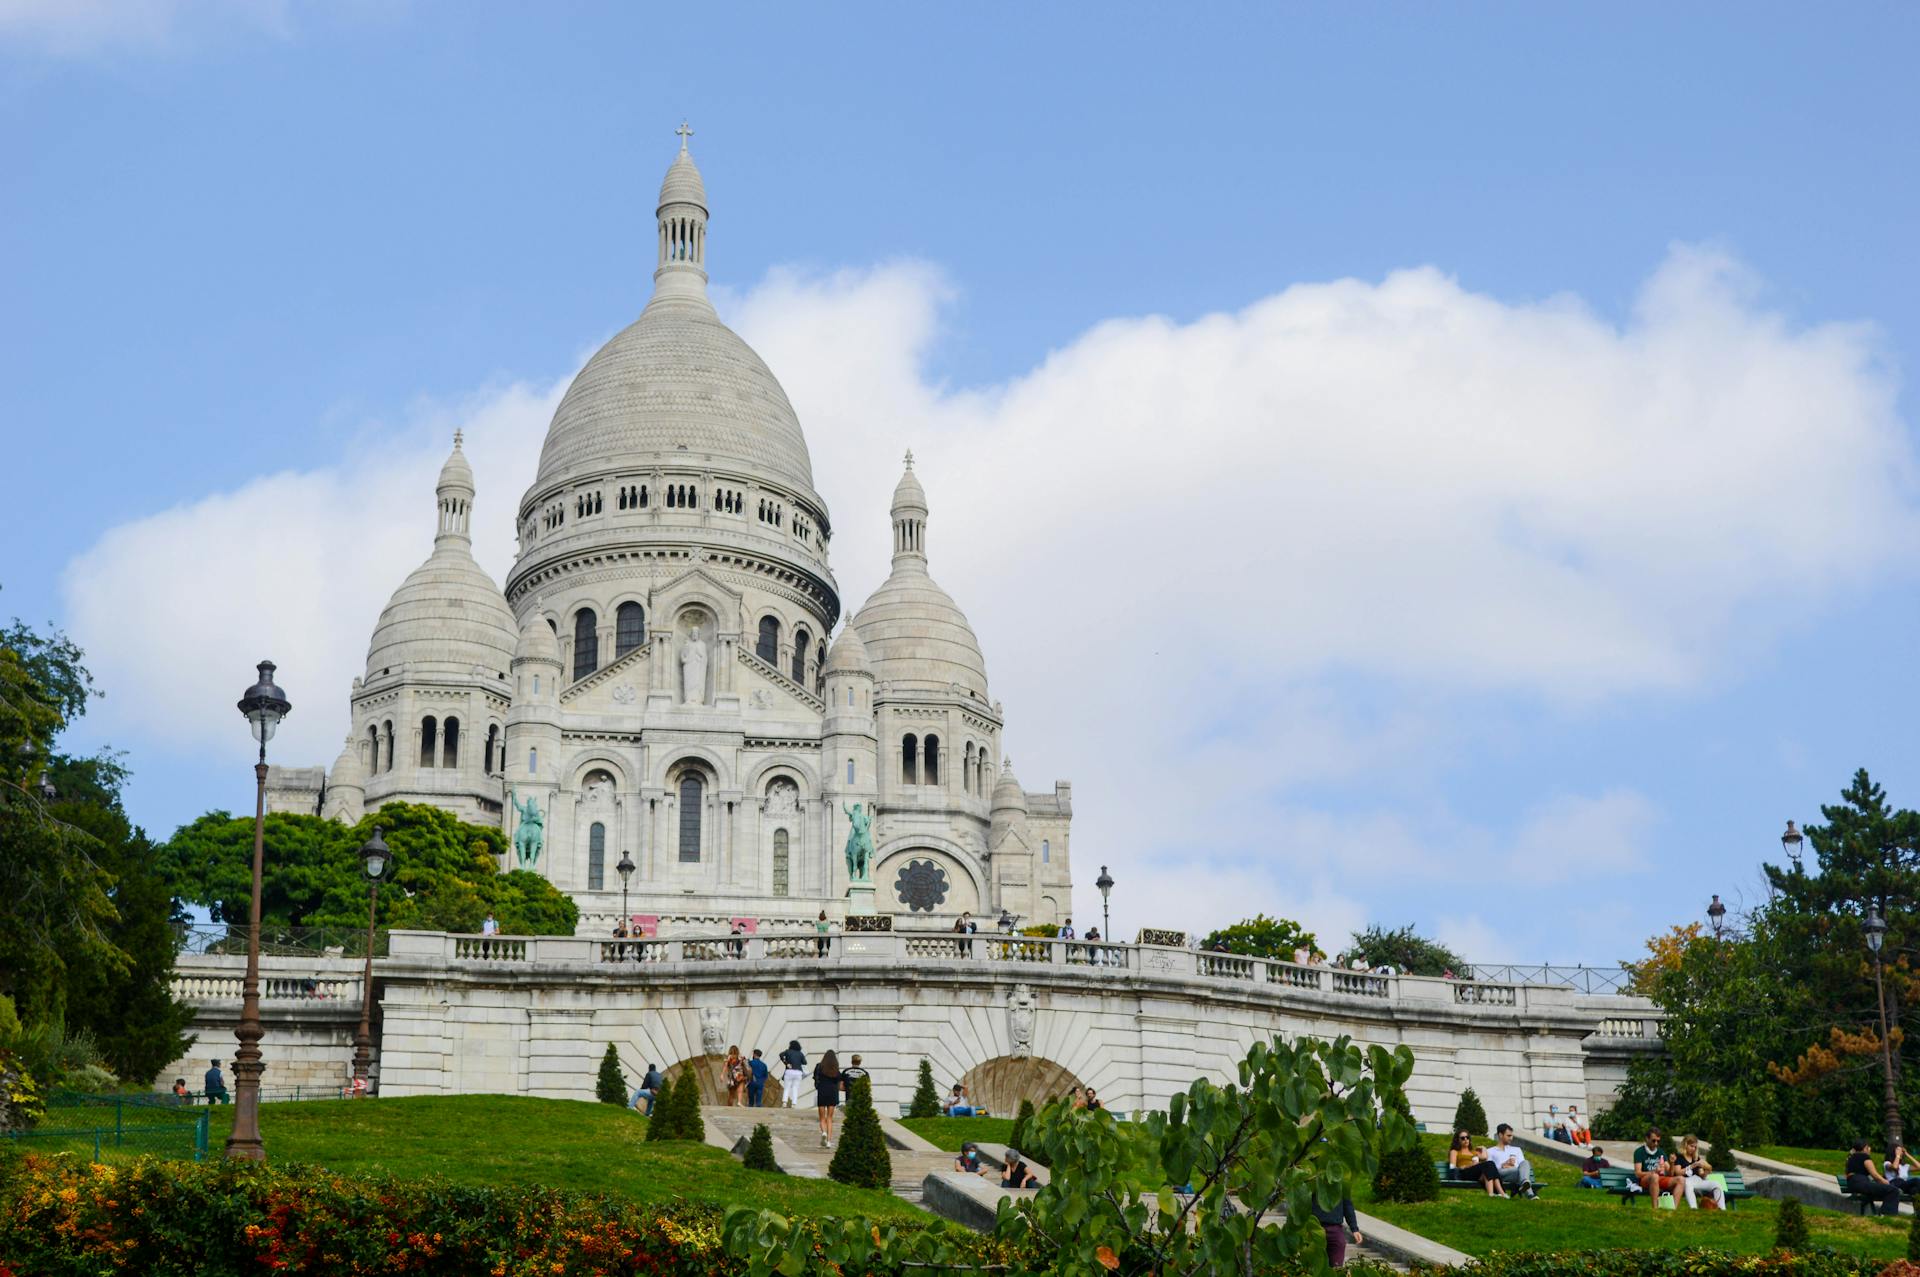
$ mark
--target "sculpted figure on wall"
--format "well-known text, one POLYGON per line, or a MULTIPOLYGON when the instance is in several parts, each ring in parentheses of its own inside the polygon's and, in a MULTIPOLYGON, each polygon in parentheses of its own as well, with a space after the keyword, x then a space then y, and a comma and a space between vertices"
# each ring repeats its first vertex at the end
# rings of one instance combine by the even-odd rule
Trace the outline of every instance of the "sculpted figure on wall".
POLYGON ((683 644, 679 657, 681 672, 682 698, 684 704, 705 704, 707 655, 706 646, 696 632, 688 635, 683 644))
POLYGON ((709 1006, 700 1009, 701 1040, 704 1052, 709 1055, 720 1055, 725 1049, 725 1033, 727 1021, 727 1013, 724 1008, 709 1006))
POLYGON ((1012 1056, 1024 1058, 1032 1055, 1032 1040, 1036 1000, 1030 986, 1024 983, 1016 985, 1009 997, 1008 1004, 1009 1029, 1012 1056))
POLYGON ((537 794, 522 803, 517 799, 515 790, 509 787, 509 800, 518 816, 518 824, 514 833, 514 843, 519 869, 529 869, 535 866, 543 844, 544 832, 544 816, 540 808, 537 794))

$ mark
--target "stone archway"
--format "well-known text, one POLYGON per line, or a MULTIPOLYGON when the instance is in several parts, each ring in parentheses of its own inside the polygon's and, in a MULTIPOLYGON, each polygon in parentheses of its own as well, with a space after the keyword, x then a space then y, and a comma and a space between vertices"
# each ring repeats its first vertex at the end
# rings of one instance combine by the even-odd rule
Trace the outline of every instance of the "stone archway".
POLYGON ((1085 1085, 1065 1067, 1045 1058, 1002 1056, 974 1066, 960 1079, 976 1106, 983 1106, 996 1116, 1015 1116, 1022 1100, 1030 1100, 1038 1107, 1053 1099, 1065 1096, 1071 1088, 1085 1085))
POLYGON ((690 1069, 694 1071, 703 1106, 725 1106, 727 1099, 723 1078, 724 1054, 707 1054, 686 1059, 672 1065, 663 1072, 663 1078, 669 1087, 677 1084, 681 1074, 690 1069))

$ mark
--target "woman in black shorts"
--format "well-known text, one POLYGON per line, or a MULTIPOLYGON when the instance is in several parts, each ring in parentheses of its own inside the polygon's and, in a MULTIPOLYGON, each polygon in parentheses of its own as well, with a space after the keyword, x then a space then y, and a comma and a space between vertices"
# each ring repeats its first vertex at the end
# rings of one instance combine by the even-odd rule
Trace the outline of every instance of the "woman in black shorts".
POLYGON ((840 1100, 842 1077, 835 1051, 827 1050, 813 1071, 821 1144, 822 1148, 832 1148, 833 1117, 840 1100))

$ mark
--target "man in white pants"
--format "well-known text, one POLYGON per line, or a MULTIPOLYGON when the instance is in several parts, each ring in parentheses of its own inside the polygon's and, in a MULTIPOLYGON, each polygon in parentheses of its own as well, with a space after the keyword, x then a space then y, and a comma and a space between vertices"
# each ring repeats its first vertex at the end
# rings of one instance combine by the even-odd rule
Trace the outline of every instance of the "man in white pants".
POLYGON ((782 1051, 778 1057, 784 1067, 782 1078, 783 1106, 787 1108, 795 1107, 800 1098, 805 1072, 806 1059, 797 1040, 791 1040, 787 1049, 782 1051))

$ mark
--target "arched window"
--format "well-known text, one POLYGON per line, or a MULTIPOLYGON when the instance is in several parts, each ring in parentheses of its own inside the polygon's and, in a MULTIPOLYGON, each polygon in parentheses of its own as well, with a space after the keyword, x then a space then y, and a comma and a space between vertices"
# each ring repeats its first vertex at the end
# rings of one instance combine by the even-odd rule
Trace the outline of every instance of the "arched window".
POLYGON ((643 607, 638 603, 630 601, 620 604, 616 612, 616 660, 644 645, 646 633, 643 607))
POLYGON ((962 771, 963 783, 963 791, 972 793, 974 770, 976 765, 975 754, 975 745, 969 741, 966 746, 962 771))
POLYGON ((538 764, 537 751, 537 747, 530 747, 529 752, 528 772, 530 776, 537 775, 538 764))
POLYGON ((1050 840, 1043 839, 1042 844, 1042 859, 1043 863, 1050 863, 1050 840))
POLYGON ((495 774, 496 761, 499 744, 498 736, 499 730, 498 725, 489 724, 484 756, 484 774, 490 776, 495 774))
POLYGON ((589 890, 600 890, 604 888, 605 865, 605 825, 594 821, 589 830, 588 885, 589 890))
POLYGON ((992 769, 990 760, 984 745, 979 755, 979 771, 976 786, 976 791, 983 796, 989 795, 991 790, 992 769))
POLYGON ((927 735, 924 744, 924 782, 929 785, 938 785, 940 781, 939 771, 940 755, 940 739, 934 735, 927 735))
POLYGON ((425 716, 421 722, 420 738, 419 766, 425 768, 437 766, 436 748, 437 736, 436 719, 432 716, 425 716))
POLYGON ((903 738, 902 747, 902 783, 910 785, 918 783, 918 771, 917 767, 918 749, 917 737, 910 733, 903 738))
POLYGON ((380 772, 380 733, 377 725, 369 725, 368 750, 363 759, 363 766, 368 777, 380 772))
POLYGON ((789 832, 785 829, 775 830, 772 872, 772 892, 774 896, 784 897, 789 895, 790 887, 789 832))
POLYGON ((758 658, 777 668, 780 624, 776 617, 766 616, 760 619, 755 653, 758 658))
POLYGON ((846 763, 846 783, 850 785, 855 783, 855 761, 849 758, 846 763))
POLYGON ((443 722, 441 764, 444 768, 457 768, 460 739, 460 721, 454 717, 449 717, 443 722))
POLYGON ((679 862, 684 863, 698 863, 701 859, 701 829, 704 787, 701 777, 696 773, 689 771, 682 776, 679 787, 679 862))
POLYGON ((791 672, 792 680, 804 687, 806 682, 805 677, 806 664, 810 646, 810 635, 804 627, 799 627, 795 632, 791 672))
POLYGON ((384 760, 381 767, 382 771, 390 772, 394 764, 394 726, 391 720, 387 720, 384 725, 383 737, 384 743, 384 760))
POLYGON ((598 668, 598 650, 597 617, 591 608, 581 608, 575 613, 574 626, 573 677, 576 681, 593 673, 598 668))

